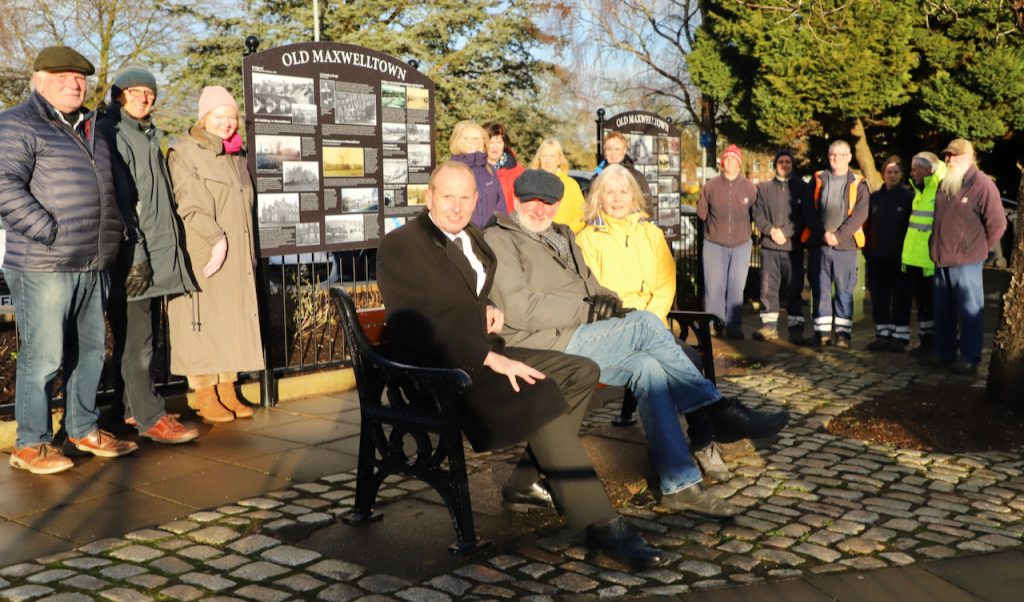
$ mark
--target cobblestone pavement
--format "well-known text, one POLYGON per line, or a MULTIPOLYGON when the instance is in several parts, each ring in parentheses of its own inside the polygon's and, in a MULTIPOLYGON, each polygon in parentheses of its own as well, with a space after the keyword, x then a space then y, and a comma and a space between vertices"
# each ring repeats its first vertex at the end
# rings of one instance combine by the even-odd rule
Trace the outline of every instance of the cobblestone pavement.
MULTIPOLYGON (((0 598, 11 600, 294 600, 398 599, 402 600, 600 598, 681 594, 732 585, 897 566, 1020 546, 1024 529, 1024 462, 1019 454, 995 453, 940 454, 896 449, 835 437, 821 430, 821 424, 848 407, 885 391, 921 384, 936 385, 935 376, 906 357, 829 349, 818 354, 805 349, 780 353, 743 375, 720 378, 723 393, 738 396, 751 406, 789 407, 795 420, 768 449, 730 454, 734 477, 711 488, 747 511, 727 523, 708 521, 691 514, 669 514, 652 505, 621 508, 652 542, 671 552, 671 562, 663 569, 634 573, 602 557, 589 558, 579 536, 551 522, 421 579, 394 576, 382 562, 373 567, 331 558, 306 548, 293 533, 335 525, 337 517, 350 509, 354 493, 354 473, 338 474, 188 516, 179 520, 81 546, 75 550, 0 569, 0 598)), ((384 505, 415 498, 423 483, 392 479, 381 493, 384 505)), ((516 449, 471 457, 471 470, 478 472, 516 457, 516 449)), ((597 433, 619 409, 613 403, 590 414, 585 428, 597 433)), ((983 386, 983 374, 972 383, 983 386)))

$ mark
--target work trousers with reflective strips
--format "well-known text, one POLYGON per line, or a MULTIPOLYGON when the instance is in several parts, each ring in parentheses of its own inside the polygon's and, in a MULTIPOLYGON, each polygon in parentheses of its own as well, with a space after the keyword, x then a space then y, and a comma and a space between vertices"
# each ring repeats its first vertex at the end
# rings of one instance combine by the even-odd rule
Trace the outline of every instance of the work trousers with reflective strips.
POLYGON ((936 268, 934 292, 934 308, 935 328, 934 355, 945 361, 955 360, 958 346, 960 358, 975 365, 980 363, 984 336, 983 327, 984 292, 982 278, 982 264, 980 263, 944 268, 936 268))
POLYGON ((934 334, 935 325, 933 311, 935 275, 925 276, 923 268, 912 266, 904 266, 904 286, 907 293, 902 296, 905 302, 901 305, 897 305, 895 309, 896 314, 895 318, 909 324, 912 307, 912 301, 917 307, 918 334, 922 341, 930 341, 934 334))
POLYGON ((908 276, 903 270, 900 258, 882 259, 869 258, 866 262, 867 274, 867 285, 871 300, 873 318, 875 325, 875 336, 881 338, 890 338, 909 343, 910 333, 909 324, 911 292, 907 284, 908 276))
POLYGON ((810 247, 808 261, 808 275, 812 291, 814 327, 815 332, 826 336, 833 331, 837 334, 851 336, 853 321, 853 293, 857 280, 857 251, 838 250, 827 246, 810 247), (833 285, 836 291, 833 296, 833 285))
POLYGON ((705 311, 715 315, 725 322, 727 330, 740 330, 742 325, 742 317, 743 295, 750 263, 752 242, 748 240, 739 246, 729 247, 705 240, 703 247, 703 262, 705 286, 705 311))
POLYGON ((786 307, 789 328, 803 327, 805 321, 802 311, 802 294, 804 277, 803 250, 789 251, 762 248, 760 252, 761 264, 761 309, 760 318, 765 327, 776 329, 780 310, 780 289, 786 291, 786 307))

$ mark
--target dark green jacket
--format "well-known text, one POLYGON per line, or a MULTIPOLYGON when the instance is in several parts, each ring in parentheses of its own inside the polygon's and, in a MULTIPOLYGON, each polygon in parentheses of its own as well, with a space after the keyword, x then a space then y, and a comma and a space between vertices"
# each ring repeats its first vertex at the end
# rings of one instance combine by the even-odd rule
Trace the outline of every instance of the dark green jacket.
POLYGON ((143 294, 133 300, 180 294, 197 288, 189 271, 184 250, 182 228, 176 209, 167 165, 160 147, 162 132, 151 123, 140 122, 121 110, 116 102, 101 115, 97 127, 115 151, 112 158, 116 198, 123 215, 130 220, 133 216, 136 223, 128 226, 129 238, 122 246, 113 275, 122 279, 131 265, 148 259, 153 271, 153 283, 143 294))

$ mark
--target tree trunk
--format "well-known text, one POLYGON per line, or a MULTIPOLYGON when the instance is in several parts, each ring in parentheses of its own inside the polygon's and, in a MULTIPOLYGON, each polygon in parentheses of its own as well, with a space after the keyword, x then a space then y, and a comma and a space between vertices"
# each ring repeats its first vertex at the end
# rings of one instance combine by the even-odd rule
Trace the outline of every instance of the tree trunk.
POLYGON ((862 120, 858 118, 855 121, 850 133, 854 139, 854 147, 853 152, 862 173, 866 180, 870 190, 873 192, 879 189, 882 185, 883 181, 881 175, 877 170, 874 159, 868 142, 866 136, 865 129, 862 120))
POLYGON ((1003 298, 1003 305, 998 328, 994 337, 992 354, 987 383, 988 398, 995 402, 1015 405, 1020 408, 1024 408, 1024 343, 1024 220, 1024 174, 1019 183, 1017 198, 1018 202, 1017 218, 1018 230, 1010 263, 1011 281, 1008 289, 1003 298))

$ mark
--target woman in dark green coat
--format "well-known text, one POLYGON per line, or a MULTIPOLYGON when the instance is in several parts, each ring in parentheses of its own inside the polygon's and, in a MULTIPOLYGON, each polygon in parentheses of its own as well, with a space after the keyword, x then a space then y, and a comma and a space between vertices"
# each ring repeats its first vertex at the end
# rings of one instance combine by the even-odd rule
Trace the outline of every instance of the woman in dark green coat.
POLYGON ((176 213, 168 170, 160 145, 162 133, 153 123, 151 113, 156 99, 157 85, 153 73, 142 65, 126 64, 115 75, 111 91, 112 104, 99 118, 97 128, 108 140, 112 149, 116 198, 130 235, 122 245, 112 273, 108 315, 114 340, 114 361, 119 365, 123 383, 122 394, 126 420, 137 427, 141 436, 163 443, 182 443, 198 438, 198 430, 182 424, 166 412, 164 400, 155 390, 150 371, 153 349, 153 306, 163 298, 195 290, 195 283, 187 268, 180 221, 176 213))

